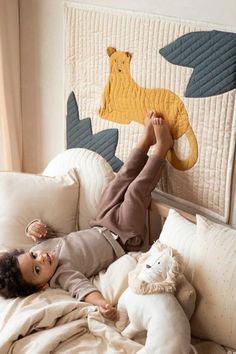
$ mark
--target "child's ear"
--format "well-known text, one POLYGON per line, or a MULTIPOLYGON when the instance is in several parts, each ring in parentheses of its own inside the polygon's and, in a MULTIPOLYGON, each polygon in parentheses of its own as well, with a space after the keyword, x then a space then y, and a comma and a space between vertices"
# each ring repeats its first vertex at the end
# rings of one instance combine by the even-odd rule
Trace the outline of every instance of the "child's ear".
POLYGON ((45 283, 38 286, 39 291, 40 290, 46 290, 49 286, 49 284, 47 283, 45 283))

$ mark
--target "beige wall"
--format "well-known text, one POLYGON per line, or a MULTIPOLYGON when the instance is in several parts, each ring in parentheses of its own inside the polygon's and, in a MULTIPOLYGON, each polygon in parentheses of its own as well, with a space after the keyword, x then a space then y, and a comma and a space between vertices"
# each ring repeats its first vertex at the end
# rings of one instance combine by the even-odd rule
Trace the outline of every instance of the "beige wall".
POLYGON ((42 170, 51 158, 64 149, 64 119, 63 86, 63 10, 61 1, 24 0, 20 0, 20 7, 21 39, 21 66, 22 70, 21 75, 22 101, 23 133, 23 165, 25 171, 38 172, 42 170))
MULTIPOLYGON (((20 0, 21 46, 21 68, 23 130, 23 167, 26 172, 40 172, 54 156, 65 149, 65 114, 63 77, 64 73, 63 42, 64 37, 63 30, 63 0, 20 0)), ((114 0, 85 0, 76 2, 148 12, 220 24, 236 26, 236 11, 235 0, 178 0, 122 0, 118 2, 114 0)), ((231 212, 231 222, 236 228, 236 217, 231 212)), ((236 195, 232 199, 232 210, 236 210, 236 195)), ((234 191, 236 188, 236 184, 234 180, 234 191)), ((236 165, 234 175, 236 177, 236 165)))

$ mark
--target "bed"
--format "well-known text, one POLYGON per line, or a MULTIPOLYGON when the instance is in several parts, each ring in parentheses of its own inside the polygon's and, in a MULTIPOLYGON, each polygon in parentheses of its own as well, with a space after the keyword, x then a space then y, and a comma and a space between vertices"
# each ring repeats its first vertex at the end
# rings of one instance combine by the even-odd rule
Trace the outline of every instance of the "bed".
MULTIPOLYGON (((236 346, 235 332, 236 326, 235 310, 236 306, 236 277, 235 273, 236 231, 224 225, 220 225, 200 216, 172 208, 154 197, 147 214, 148 247, 160 236, 160 241, 178 250, 184 259, 185 275, 195 288, 197 296, 194 313, 191 319, 192 342, 198 354, 211 354, 234 353, 236 346)), ((0 224, 2 232, 0 242, 2 253, 11 247, 29 249, 31 244, 24 234, 25 225, 31 220, 38 217, 57 229, 62 235, 71 231, 77 227, 81 229, 88 227, 88 219, 94 215, 103 189, 114 177, 114 173, 106 161, 99 155, 89 150, 76 148, 65 151, 52 160, 41 175, 34 175, 14 173, 0 173, 0 193, 2 204, 0 211, 0 224), (13 189, 16 193, 10 193, 13 189)), ((137 353, 145 342, 145 333, 131 340, 122 336, 112 322, 104 319, 96 307, 74 299, 65 291, 58 289, 49 289, 27 297, 8 300, 0 298, 0 353, 35 354, 58 353, 130 353, 137 353)), ((107 269, 91 279, 109 301, 116 305, 121 294, 128 286, 128 273, 136 266, 139 253, 129 253, 120 258, 107 269)))

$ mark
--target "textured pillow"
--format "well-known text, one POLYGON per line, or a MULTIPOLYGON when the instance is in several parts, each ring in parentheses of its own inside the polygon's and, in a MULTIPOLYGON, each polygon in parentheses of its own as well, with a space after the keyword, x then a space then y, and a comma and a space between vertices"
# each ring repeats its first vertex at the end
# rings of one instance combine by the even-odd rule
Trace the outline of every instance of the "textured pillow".
POLYGON ((85 229, 89 227, 89 220, 93 217, 95 217, 102 192, 109 182, 113 179, 115 175, 111 167, 103 157, 92 151, 80 148, 75 148, 64 151, 54 158, 47 166, 43 173, 45 175, 54 176, 66 173, 71 167, 75 168, 79 177, 80 185, 79 214, 79 229, 85 229))
POLYGON ((26 250, 32 246, 32 242, 25 234, 25 228, 28 223, 34 219, 38 218, 56 230, 61 235, 68 234, 76 229, 77 211, 79 192, 79 184, 75 171, 71 170, 66 175, 55 178, 23 173, 1 172, 0 175, 0 232, 0 245, 1 249, 8 248, 22 248, 26 250))
POLYGON ((164 224, 162 231, 160 235, 160 241, 165 244, 175 249, 180 253, 183 258, 185 268, 184 273, 191 283, 192 273, 192 253, 194 249, 194 244, 196 239, 196 235, 197 229, 195 224, 191 222, 186 219, 173 209, 170 209, 168 216, 164 224))
POLYGON ((228 227, 216 224, 202 217, 197 216, 197 236, 194 248, 194 266, 193 285, 197 292, 197 303, 196 310, 191 321, 192 332, 195 336, 211 340, 223 345, 236 349, 236 315, 235 317, 236 309, 236 231, 228 227))

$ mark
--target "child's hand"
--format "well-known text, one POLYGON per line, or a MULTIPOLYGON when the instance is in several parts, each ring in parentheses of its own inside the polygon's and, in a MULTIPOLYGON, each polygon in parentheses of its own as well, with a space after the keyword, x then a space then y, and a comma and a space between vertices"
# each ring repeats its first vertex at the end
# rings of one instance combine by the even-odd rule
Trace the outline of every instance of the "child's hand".
POLYGON ((118 312, 115 307, 108 303, 105 303, 100 306, 99 305, 99 310, 104 317, 110 320, 114 321, 118 320, 118 312))
POLYGON ((103 296, 99 291, 93 291, 86 296, 84 300, 87 302, 96 306, 98 306, 99 310, 104 317, 110 320, 115 321, 118 319, 118 312, 115 307, 114 307, 106 301, 103 296))
POLYGON ((31 238, 34 242, 37 242, 37 239, 39 239, 43 237, 47 237, 48 233, 48 231, 47 226, 40 221, 33 221, 29 226, 27 230, 27 236, 31 238))

